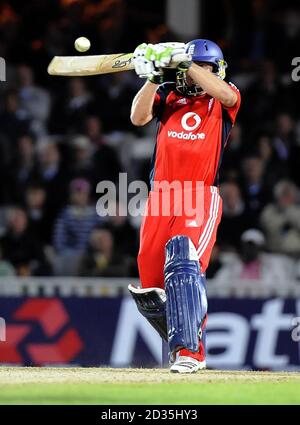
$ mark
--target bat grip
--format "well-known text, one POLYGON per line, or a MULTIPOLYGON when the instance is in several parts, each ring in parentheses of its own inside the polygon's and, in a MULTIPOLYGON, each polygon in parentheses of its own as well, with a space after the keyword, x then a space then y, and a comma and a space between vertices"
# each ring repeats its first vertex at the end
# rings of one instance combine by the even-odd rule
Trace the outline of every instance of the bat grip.
POLYGON ((171 63, 169 67, 170 68, 176 68, 177 65, 182 62, 190 61, 192 60, 192 56, 190 54, 184 53, 180 53, 182 54, 175 54, 172 58, 171 63))

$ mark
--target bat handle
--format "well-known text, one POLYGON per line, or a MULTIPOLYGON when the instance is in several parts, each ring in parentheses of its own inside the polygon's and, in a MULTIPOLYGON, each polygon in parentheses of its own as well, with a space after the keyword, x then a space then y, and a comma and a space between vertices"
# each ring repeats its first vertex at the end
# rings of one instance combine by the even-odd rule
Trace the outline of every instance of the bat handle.
POLYGON ((181 53, 183 54, 176 54, 172 57, 171 64, 167 67, 170 68, 176 68, 177 65, 182 62, 190 61, 192 60, 192 56, 191 55, 186 53, 181 53))

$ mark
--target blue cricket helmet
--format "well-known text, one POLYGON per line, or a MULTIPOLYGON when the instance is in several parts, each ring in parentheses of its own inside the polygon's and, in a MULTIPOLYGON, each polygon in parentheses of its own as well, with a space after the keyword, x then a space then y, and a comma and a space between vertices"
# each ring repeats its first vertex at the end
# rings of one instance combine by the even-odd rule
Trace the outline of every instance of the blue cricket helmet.
MULTIPOLYGON (((195 39, 186 44, 186 53, 191 54, 193 62, 202 62, 210 64, 213 66, 213 71, 219 78, 224 79, 226 75, 227 62, 224 59, 223 53, 219 46, 211 40, 203 39, 195 39)), ((178 73, 177 78, 177 89, 184 94, 191 95, 197 95, 201 94, 201 88, 195 85, 187 87, 187 83, 185 75, 181 73, 178 73)))
POLYGON ((213 65, 214 69, 218 71, 220 66, 225 64, 223 53, 219 46, 215 43, 209 40, 203 39, 196 39, 189 42, 186 46, 186 52, 192 55, 192 60, 195 62, 205 62, 213 65))

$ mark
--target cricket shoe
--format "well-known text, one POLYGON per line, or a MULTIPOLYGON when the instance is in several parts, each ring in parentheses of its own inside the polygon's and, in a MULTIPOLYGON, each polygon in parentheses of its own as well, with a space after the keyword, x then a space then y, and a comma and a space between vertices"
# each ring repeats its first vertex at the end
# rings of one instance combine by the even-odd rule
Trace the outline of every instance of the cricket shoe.
POLYGON ((182 349, 178 351, 176 355, 176 359, 172 365, 171 364, 170 371, 173 373, 194 373, 202 369, 206 369, 206 358, 204 345, 202 341, 199 341, 199 350, 196 354, 186 349, 182 349))
POLYGON ((191 357, 187 356, 179 356, 170 368, 170 372, 175 373, 194 373, 198 371, 198 370, 205 369, 206 367, 206 361, 199 361, 191 357))

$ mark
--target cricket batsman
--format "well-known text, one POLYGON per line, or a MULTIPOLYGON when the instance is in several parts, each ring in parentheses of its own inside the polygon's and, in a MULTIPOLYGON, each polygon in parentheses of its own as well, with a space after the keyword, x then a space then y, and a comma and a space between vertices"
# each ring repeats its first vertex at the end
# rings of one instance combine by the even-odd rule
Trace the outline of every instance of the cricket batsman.
POLYGON ((180 43, 142 44, 134 51, 134 64, 137 75, 146 81, 133 100, 131 114, 131 122, 137 126, 147 125, 154 117, 158 123, 155 149, 152 161, 151 180, 151 189, 141 227, 138 260, 139 273, 142 287, 138 289, 129 284, 129 290, 142 314, 168 343, 170 358, 170 371, 177 373, 191 373, 206 368, 205 337, 205 328, 207 320, 207 303, 205 273, 208 266, 222 212, 222 203, 218 187, 218 175, 223 153, 231 129, 234 124, 241 101, 239 90, 232 84, 224 81, 227 64, 218 45, 207 39, 195 39, 186 44, 180 43), (178 196, 170 201, 170 214, 161 211, 165 205, 160 205, 159 213, 153 214, 158 204, 163 204, 167 192, 175 193, 180 190, 183 196, 179 199, 198 205, 192 216, 178 205, 178 196), (176 82, 165 82, 165 69, 175 61, 176 65, 176 82), (185 58, 176 63, 176 57, 185 58))

